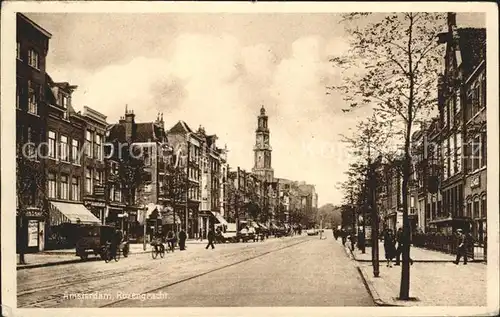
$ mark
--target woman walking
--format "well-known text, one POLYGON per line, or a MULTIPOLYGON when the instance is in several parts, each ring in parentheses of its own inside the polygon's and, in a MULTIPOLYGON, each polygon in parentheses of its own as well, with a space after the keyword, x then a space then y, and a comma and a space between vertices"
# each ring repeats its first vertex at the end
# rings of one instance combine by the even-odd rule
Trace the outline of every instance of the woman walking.
POLYGON ((393 234, 391 229, 387 229, 384 234, 384 245, 385 257, 387 261, 387 267, 392 267, 392 263, 391 262, 392 258, 394 258, 396 252, 395 243, 395 239, 394 234, 393 234))

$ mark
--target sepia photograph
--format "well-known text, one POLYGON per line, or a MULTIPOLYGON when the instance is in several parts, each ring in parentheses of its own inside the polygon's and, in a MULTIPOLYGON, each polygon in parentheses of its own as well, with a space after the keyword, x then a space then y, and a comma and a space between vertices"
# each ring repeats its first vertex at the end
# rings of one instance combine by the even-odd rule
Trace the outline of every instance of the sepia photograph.
POLYGON ((428 314, 444 314, 447 308, 469 307, 461 314, 498 314, 498 88, 498 17, 492 5, 419 6, 416 10, 387 3, 366 6, 352 3, 342 12, 331 3, 328 10, 292 9, 255 3, 240 7, 199 5, 180 10, 172 4, 132 6, 91 2, 84 4, 6 4, 2 10, 2 199, 2 316, 30 316, 58 307, 54 314, 85 315, 81 308, 93 308, 92 313, 109 315, 112 311, 97 308, 130 309, 140 315, 143 308, 241 308, 253 316, 262 307, 286 308, 280 314, 295 314, 291 308, 354 308, 353 314, 378 314, 377 309, 406 309, 395 314, 428 314))

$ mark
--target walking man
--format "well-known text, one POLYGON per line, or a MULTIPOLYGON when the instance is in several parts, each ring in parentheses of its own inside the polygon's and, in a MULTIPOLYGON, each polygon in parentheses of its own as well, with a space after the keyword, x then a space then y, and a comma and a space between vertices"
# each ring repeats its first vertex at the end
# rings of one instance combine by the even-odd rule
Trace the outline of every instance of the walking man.
MULTIPOLYGON (((401 227, 399 228, 398 228, 396 236, 397 245, 396 252, 396 263, 393 265, 398 266, 400 265, 401 254, 402 254, 404 244, 403 240, 403 231, 401 227)), ((412 266, 413 262, 413 261, 410 257, 410 263, 412 266)))
POLYGON ((185 244, 187 237, 187 236, 186 232, 182 229, 181 230, 179 233, 179 249, 182 250, 180 251, 185 250, 185 244))
POLYGON ((207 243, 206 249, 208 249, 210 245, 214 250, 214 244, 215 236, 214 231, 210 228, 208 232, 207 238, 208 240, 208 245, 207 243))
POLYGON ((341 237, 342 241, 342 243, 345 247, 347 236, 347 234, 344 228, 342 228, 340 232, 341 237))
POLYGON ((465 233, 464 235, 461 229, 457 229, 457 235, 458 245, 457 249, 456 260, 453 262, 457 265, 459 264, 460 260, 460 259, 463 255, 464 261, 464 265, 467 265, 467 241, 465 233))

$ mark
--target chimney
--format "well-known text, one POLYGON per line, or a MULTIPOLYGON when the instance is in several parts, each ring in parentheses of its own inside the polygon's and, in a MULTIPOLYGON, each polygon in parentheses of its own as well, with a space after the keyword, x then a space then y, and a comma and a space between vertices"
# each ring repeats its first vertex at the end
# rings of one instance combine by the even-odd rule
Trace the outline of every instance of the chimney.
POLYGON ((449 12, 447 15, 447 21, 449 29, 451 30, 455 28, 456 28, 456 13, 449 12))
POLYGON ((124 121, 125 129, 125 136, 127 141, 132 141, 133 137, 133 131, 135 124, 135 114, 133 113, 133 109, 132 111, 128 111, 128 105, 126 105, 125 112, 125 123, 124 121))

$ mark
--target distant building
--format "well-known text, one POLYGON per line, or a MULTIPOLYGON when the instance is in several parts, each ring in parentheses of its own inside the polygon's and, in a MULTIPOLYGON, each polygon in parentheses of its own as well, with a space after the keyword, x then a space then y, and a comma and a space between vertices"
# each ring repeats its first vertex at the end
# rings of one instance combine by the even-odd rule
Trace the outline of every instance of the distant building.
POLYGON ((107 144, 113 147, 113 152, 124 157, 135 150, 143 154, 138 157, 144 162, 145 182, 133 192, 125 191, 125 199, 119 200, 116 194, 112 194, 114 190, 120 190, 119 184, 110 185, 110 198, 114 198, 115 202, 125 202, 126 208, 122 209, 120 204, 110 204, 107 219, 118 226, 122 223, 126 226, 122 229, 139 235, 141 230, 140 225, 145 221, 149 221, 148 230, 159 231, 166 220, 166 210, 164 210, 164 199, 161 193, 163 185, 166 181, 166 166, 171 158, 171 150, 164 127, 163 118, 159 116, 155 122, 136 123, 133 111, 126 108, 124 116, 120 118, 119 122, 108 129, 107 144), (146 220, 145 219, 142 210, 147 207, 146 220))

